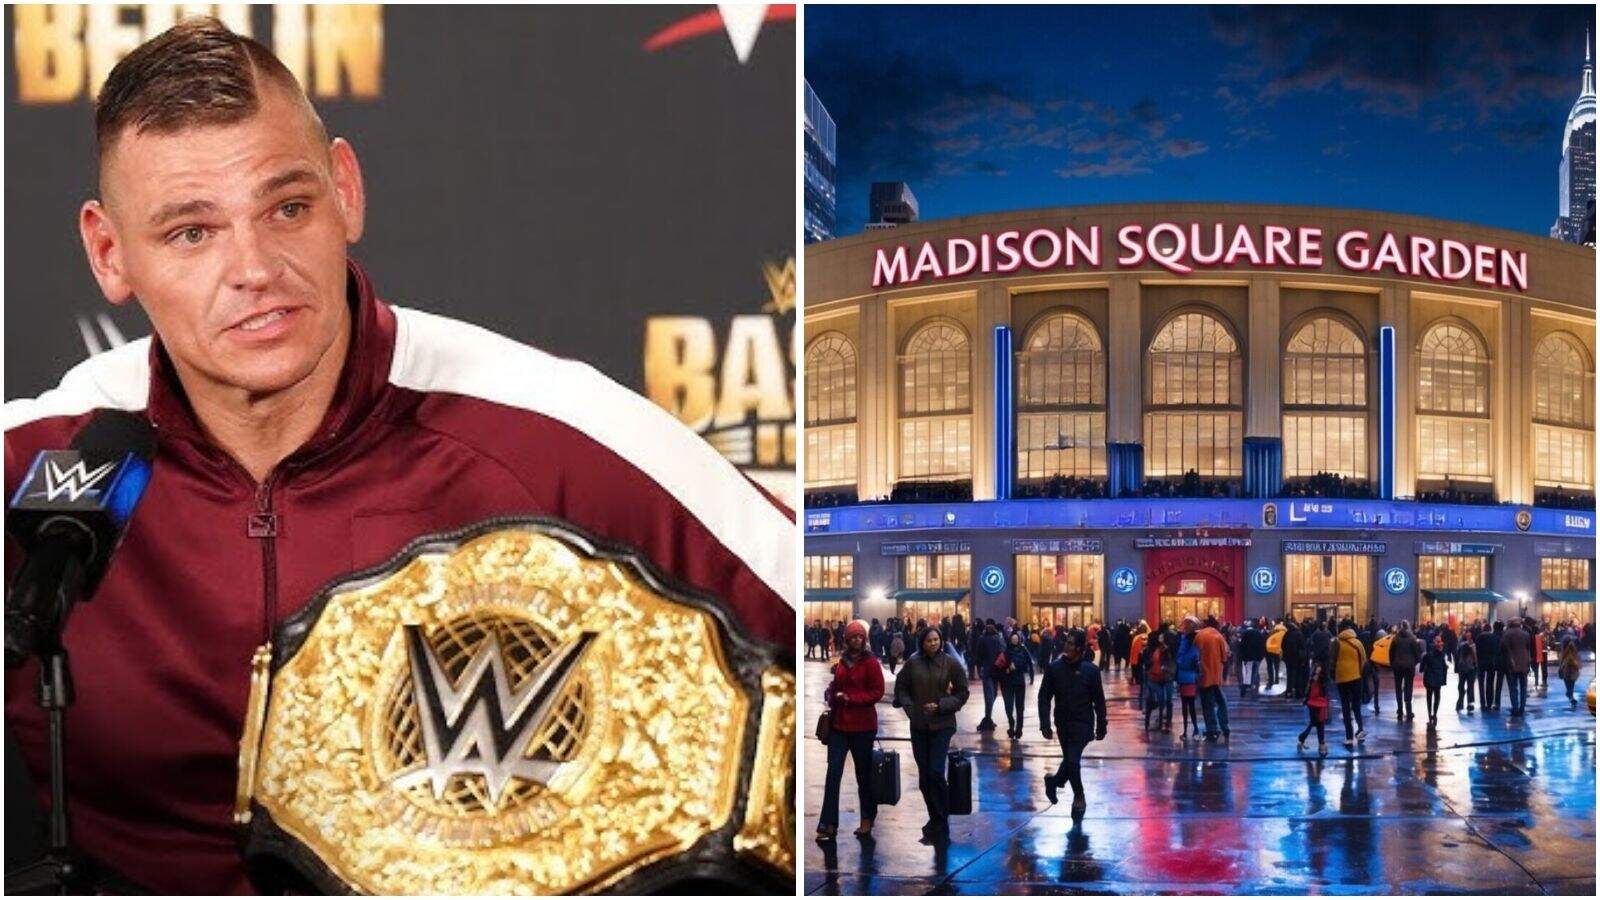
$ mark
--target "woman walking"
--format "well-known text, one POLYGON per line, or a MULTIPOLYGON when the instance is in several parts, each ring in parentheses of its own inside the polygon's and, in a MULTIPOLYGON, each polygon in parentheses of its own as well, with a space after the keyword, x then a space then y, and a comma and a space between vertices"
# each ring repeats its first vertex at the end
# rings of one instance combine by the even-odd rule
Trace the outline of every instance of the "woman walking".
POLYGON ((1558 667, 1558 674, 1565 684, 1566 693, 1572 707, 1577 708, 1578 701, 1574 691, 1576 681, 1580 671, 1580 664, 1577 641, 1569 636, 1563 640, 1560 652, 1558 667))
POLYGON ((956 727, 956 713, 969 699, 968 677, 961 663, 943 649, 942 637, 937 627, 927 627, 918 636, 919 653, 906 661, 905 670, 896 679, 895 705, 906 711, 910 719, 910 735, 913 754, 918 769, 919 785, 929 817, 922 830, 922 844, 948 843, 948 790, 945 773, 948 748, 956 727))
POLYGON ((875 655, 867 651, 868 628, 864 620, 855 620, 846 625, 842 658, 833 668, 833 678, 823 695, 830 708, 832 722, 828 743, 828 758, 823 801, 816 836, 818 841, 831 841, 836 837, 839 814, 839 798, 846 755, 853 757, 860 812, 860 823, 854 834, 863 837, 870 835, 876 812, 876 802, 872 781, 872 749, 877 730, 875 705, 883 696, 885 687, 881 665, 875 655))
POLYGON ((1428 716, 1428 724, 1430 728, 1437 726, 1437 714, 1442 696, 1442 690, 1448 679, 1447 657, 1444 652, 1444 641, 1442 635, 1436 634, 1432 639, 1427 652, 1421 662, 1421 671, 1425 692, 1425 704, 1428 716))
POLYGON ((1180 739, 1188 741, 1191 725, 1194 735, 1197 739, 1201 732, 1196 702, 1198 694, 1198 683, 1200 675, 1200 653, 1192 634, 1185 632, 1180 639, 1176 660, 1177 664, 1176 681, 1181 702, 1183 723, 1180 739))
POLYGON ((1003 654, 1004 667, 997 665, 997 677, 1001 684, 1004 711, 1008 722, 1008 736, 1014 740, 1022 739, 1024 724, 1024 701, 1026 684, 1032 681, 1035 669, 1033 657, 1023 640, 1021 630, 1012 630, 1003 654))
POLYGON ((1473 629, 1463 640, 1459 641, 1456 653, 1456 669, 1458 677, 1458 698, 1456 710, 1459 714, 1462 710, 1463 701, 1465 701, 1467 711, 1471 712, 1474 708, 1474 691, 1477 679, 1477 659, 1475 645, 1477 629, 1473 629))
POLYGON ((1320 756, 1327 756, 1328 750, 1325 735, 1325 726, 1328 719, 1329 702, 1332 686, 1332 682, 1325 662, 1319 658, 1312 662, 1312 673, 1308 684, 1304 703, 1308 713, 1308 726, 1299 734, 1297 749, 1303 751, 1308 736, 1314 728, 1318 737, 1318 751, 1320 756))

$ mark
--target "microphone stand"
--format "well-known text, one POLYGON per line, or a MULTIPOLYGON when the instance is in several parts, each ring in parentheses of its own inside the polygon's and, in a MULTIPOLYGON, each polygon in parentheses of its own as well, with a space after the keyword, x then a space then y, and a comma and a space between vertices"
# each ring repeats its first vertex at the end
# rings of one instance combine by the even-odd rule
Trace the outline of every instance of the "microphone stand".
MULTIPOLYGON (((57 578, 42 579, 46 595, 30 605, 27 588, 22 588, 23 597, 8 597, 8 637, 18 638, 33 646, 8 645, 7 663, 19 662, 19 653, 38 657, 40 664, 36 700, 48 717, 48 743, 51 797, 46 856, 7 874, 5 888, 8 893, 31 894, 77 894, 96 893, 90 874, 92 868, 72 846, 66 787, 66 714, 76 700, 68 654, 61 638, 68 612, 82 594, 85 577, 83 562, 77 555, 46 545, 30 561, 57 578)), ((18 585, 42 583, 19 577, 18 585)))

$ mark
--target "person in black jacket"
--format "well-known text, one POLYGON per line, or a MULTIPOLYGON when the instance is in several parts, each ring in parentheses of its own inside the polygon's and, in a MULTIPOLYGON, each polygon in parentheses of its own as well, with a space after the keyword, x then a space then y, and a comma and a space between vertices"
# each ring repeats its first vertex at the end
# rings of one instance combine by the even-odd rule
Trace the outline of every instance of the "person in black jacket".
POLYGON ((1448 677, 1447 656, 1445 652, 1445 642, 1442 635, 1435 635, 1430 643, 1428 651, 1421 660, 1421 671, 1425 692, 1425 702, 1430 728, 1437 725, 1437 714, 1442 695, 1442 689, 1446 685, 1448 677))
POLYGON ((1477 668, 1476 645, 1477 629, 1475 625, 1471 632, 1465 634, 1459 642, 1455 654, 1455 666, 1458 677, 1458 696, 1456 711, 1461 712, 1465 701, 1467 711, 1471 712, 1474 708, 1474 689, 1477 679, 1477 668))
POLYGON ((1007 735, 1014 740, 1021 740, 1024 727, 1025 689, 1027 683, 1033 680, 1035 668, 1033 659, 1020 630, 1012 630, 1003 654, 1005 667, 995 666, 996 675, 999 679, 1003 696, 1003 706, 1008 722, 1007 735))
POLYGON ((1414 718, 1412 711, 1413 688, 1416 668, 1423 651, 1423 643, 1412 633, 1409 622, 1401 621, 1390 645, 1389 663, 1394 679, 1397 719, 1410 720, 1414 718))
POLYGON ((1249 620, 1239 639, 1239 653, 1242 669, 1240 681, 1240 696, 1244 697, 1255 692, 1259 689, 1261 662, 1266 658, 1266 633, 1257 621, 1249 620))
POLYGON ((1091 740, 1103 740, 1107 730, 1107 711, 1099 669, 1084 658, 1085 637, 1074 630, 1065 636, 1062 656, 1049 666, 1042 677, 1039 692, 1039 714, 1042 734, 1047 740, 1052 738, 1051 723, 1058 732, 1064 759, 1054 776, 1045 775, 1045 793, 1052 804, 1056 803, 1058 787, 1070 783, 1074 793, 1072 812, 1073 818, 1082 817, 1087 805, 1080 769, 1081 754, 1091 740), (1056 707, 1052 716, 1052 701, 1056 707))
MULTIPOLYGON (((980 731, 992 731, 997 727, 992 717, 992 709, 998 694, 999 684, 994 667, 995 660, 1003 653, 1005 645, 995 625, 992 621, 984 625, 982 632, 974 641, 971 663, 975 666, 981 680, 984 700, 984 715, 976 729, 980 731)), ((978 626, 975 622, 973 631, 977 631, 978 626)))
POLYGON ((1286 680, 1286 698, 1304 698, 1308 679, 1308 643, 1306 630, 1291 618, 1287 622, 1287 629, 1283 638, 1282 651, 1286 680))
POLYGON ((1493 630, 1486 628, 1480 632, 1476 643, 1479 679, 1479 704, 1484 711, 1498 710, 1499 706, 1500 684, 1498 679, 1500 631, 1503 627, 1498 621, 1493 630))

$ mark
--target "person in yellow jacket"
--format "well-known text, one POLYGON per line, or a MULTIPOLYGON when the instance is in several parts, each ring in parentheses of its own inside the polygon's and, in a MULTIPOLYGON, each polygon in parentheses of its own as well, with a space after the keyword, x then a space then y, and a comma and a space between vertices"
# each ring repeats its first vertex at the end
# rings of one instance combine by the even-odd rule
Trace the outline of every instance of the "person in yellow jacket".
POLYGON ((1367 661, 1367 654, 1353 627, 1345 627, 1333 644, 1332 655, 1334 659, 1334 679, 1337 685, 1346 735, 1345 746, 1352 746, 1359 741, 1364 741, 1366 734, 1363 726, 1361 712, 1363 676, 1367 661), (1355 722, 1352 727, 1352 714, 1355 722))
POLYGON ((1288 627, 1280 620, 1266 638, 1267 688, 1274 688, 1278 679, 1282 657, 1282 644, 1288 627))

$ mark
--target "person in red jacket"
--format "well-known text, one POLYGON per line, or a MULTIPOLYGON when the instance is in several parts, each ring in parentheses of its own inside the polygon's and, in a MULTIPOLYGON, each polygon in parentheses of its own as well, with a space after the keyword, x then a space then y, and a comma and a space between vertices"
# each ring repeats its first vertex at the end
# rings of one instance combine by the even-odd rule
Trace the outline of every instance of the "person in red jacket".
POLYGON ((872 750, 878 727, 875 706, 884 694, 885 686, 881 665, 874 655, 866 651, 868 628, 864 620, 855 620, 846 625, 844 651, 832 670, 833 678, 823 694, 832 714, 823 802, 816 834, 818 841, 831 841, 836 837, 839 814, 839 799, 846 755, 853 759, 860 809, 860 823, 854 834, 863 837, 870 835, 876 813, 876 801, 872 784, 872 750))
MULTIPOLYGON (((75 611, 64 632, 76 683, 65 766, 76 848, 155 894, 231 894, 251 891, 232 813, 253 652, 332 579, 385 562, 418 536, 460 529, 499 516, 548 516, 635 551, 659 571, 723 603, 731 625, 754 638, 792 648, 795 624, 793 517, 668 412, 580 363, 561 360, 465 322, 387 305, 348 249, 363 236, 367 196, 355 150, 327 133, 293 75, 263 45, 233 34, 214 19, 189 19, 134 50, 110 72, 96 105, 100 198, 83 204, 77 219, 91 271, 110 303, 139 303, 155 334, 90 358, 43 395, 4 404, 6 497, 11 497, 39 451, 66 448, 96 411, 111 409, 143 414, 157 432, 151 479, 92 602, 75 611)), ((35 663, 6 679, 6 722, 44 802, 48 799, 47 722, 35 699, 35 663)), ((8 582, 20 563, 16 545, 7 545, 8 582)))

